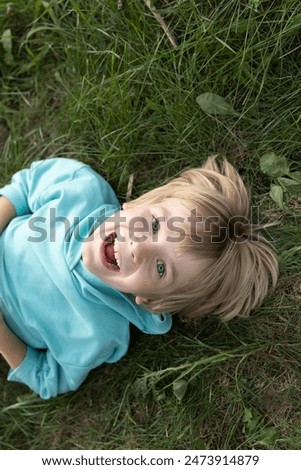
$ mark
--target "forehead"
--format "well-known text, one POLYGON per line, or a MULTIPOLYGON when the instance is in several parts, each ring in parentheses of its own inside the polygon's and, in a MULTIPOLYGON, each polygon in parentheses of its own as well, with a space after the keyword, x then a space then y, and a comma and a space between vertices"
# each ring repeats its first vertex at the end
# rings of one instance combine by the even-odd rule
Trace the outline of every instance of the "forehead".
POLYGON ((175 268, 175 276, 174 280, 177 284, 172 288, 179 287, 183 287, 185 286, 197 277, 198 277, 205 267, 205 260, 197 259, 192 253, 186 252, 175 252, 175 257, 174 255, 173 261, 175 268))
POLYGON ((177 256, 182 250, 178 248, 184 240, 190 244, 187 238, 191 237, 191 229, 190 225, 192 220, 192 212, 184 205, 180 199, 176 198, 170 198, 156 205, 157 210, 158 208, 159 218, 159 222, 163 222, 162 226, 164 229, 165 241, 174 245, 174 249, 177 250, 177 256))
POLYGON ((201 272, 205 271, 208 266, 208 260, 200 256, 196 257, 195 253, 189 252, 189 250, 180 250, 178 249, 182 241, 189 235, 189 231, 185 230, 189 225, 189 219, 191 215, 191 210, 184 206, 181 200, 177 198, 169 198, 158 205, 164 213, 166 237, 166 253, 171 261, 173 266, 174 276, 173 282, 169 290, 173 292, 187 285, 195 279, 200 276, 201 272))
POLYGON ((175 217, 175 216, 184 218, 183 223, 187 223, 191 214, 191 210, 186 207, 181 199, 174 197, 176 198, 169 198, 157 204, 157 206, 161 208, 164 212, 167 218, 168 217, 175 217))

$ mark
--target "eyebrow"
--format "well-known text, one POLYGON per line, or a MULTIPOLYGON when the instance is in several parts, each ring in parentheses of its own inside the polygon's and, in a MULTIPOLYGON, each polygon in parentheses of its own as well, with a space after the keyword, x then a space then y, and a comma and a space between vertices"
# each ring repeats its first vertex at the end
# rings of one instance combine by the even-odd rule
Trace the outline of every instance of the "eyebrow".
MULTIPOLYGON (((170 265, 171 271, 171 276, 172 276, 171 280, 171 284, 174 283, 177 277, 177 272, 174 264, 171 258, 168 262, 169 267, 170 265)), ((170 217, 170 213, 166 208, 162 207, 161 210, 163 214, 163 219, 166 224, 167 224, 168 217, 170 217)))
POLYGON ((176 269, 174 264, 171 260, 170 263, 168 264, 170 264, 172 276, 171 283, 174 283, 176 279, 177 275, 176 269))

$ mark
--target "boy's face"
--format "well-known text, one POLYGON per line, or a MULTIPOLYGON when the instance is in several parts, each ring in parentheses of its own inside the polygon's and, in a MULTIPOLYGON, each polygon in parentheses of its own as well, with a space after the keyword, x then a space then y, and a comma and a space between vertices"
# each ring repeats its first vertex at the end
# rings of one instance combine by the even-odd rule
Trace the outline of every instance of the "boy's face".
POLYGON ((177 243, 184 238, 184 230, 181 226, 183 222, 189 223, 190 211, 176 198, 170 198, 161 203, 150 205, 140 205, 129 209, 124 205, 124 210, 118 212, 103 222, 83 244, 82 256, 83 262, 86 268, 106 283, 122 292, 135 295, 137 305, 146 300, 161 297, 178 291, 182 286, 186 285, 204 269, 206 261, 200 267, 200 261, 195 259, 191 253, 176 253, 177 243))

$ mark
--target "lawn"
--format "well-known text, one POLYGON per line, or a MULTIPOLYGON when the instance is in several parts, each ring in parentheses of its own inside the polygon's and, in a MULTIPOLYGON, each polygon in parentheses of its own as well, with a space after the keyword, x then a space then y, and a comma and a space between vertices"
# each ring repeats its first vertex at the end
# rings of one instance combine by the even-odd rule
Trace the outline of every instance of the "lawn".
POLYGON ((7 365, 0 359, 0 449, 301 449, 301 190, 301 118, 301 6, 299 0, 153 0, 154 11, 142 0, 16 0, 11 3, 0 0, 0 185, 7 183, 14 172, 35 160, 53 156, 65 156, 87 162, 110 181, 121 201, 127 200, 129 179, 133 175, 132 198, 168 180, 185 168, 199 166, 209 155, 216 154, 229 159, 241 173, 252 192, 252 205, 258 208, 260 219, 279 223, 268 231, 279 255, 280 277, 278 287, 248 319, 237 319, 224 323, 212 316, 190 325, 176 320, 173 330, 164 337, 143 336, 135 332, 128 354, 117 364, 103 366, 92 372, 78 391, 44 402, 24 386, 6 382, 7 365), (216 109, 204 109, 202 102, 205 93, 210 94, 216 109), (267 171, 262 165, 262 157, 268 154, 273 166, 267 171))

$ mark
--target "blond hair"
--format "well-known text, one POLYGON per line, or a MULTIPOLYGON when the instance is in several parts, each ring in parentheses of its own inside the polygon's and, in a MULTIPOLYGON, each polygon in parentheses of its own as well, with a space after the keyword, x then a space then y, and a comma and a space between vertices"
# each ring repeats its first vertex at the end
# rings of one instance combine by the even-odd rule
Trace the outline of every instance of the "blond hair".
POLYGON ((201 168, 188 170, 165 185, 150 191, 127 204, 127 208, 142 204, 155 204, 173 197, 180 199, 183 204, 191 210, 192 217, 203 222, 194 226, 198 226, 198 231, 191 228, 191 224, 187 227, 185 240, 179 243, 178 249, 193 253, 196 258, 202 260, 210 258, 210 266, 190 283, 179 290, 165 297, 146 300, 144 304, 146 308, 154 312, 170 311, 187 318, 195 318, 208 313, 219 314, 223 319, 228 320, 236 316, 248 316, 251 310, 262 303, 268 292, 270 284, 275 287, 278 276, 278 265, 277 258, 270 244, 259 231, 266 226, 252 224, 250 220, 249 195, 241 178, 232 165, 225 160, 219 167, 215 157, 209 157, 201 168))

